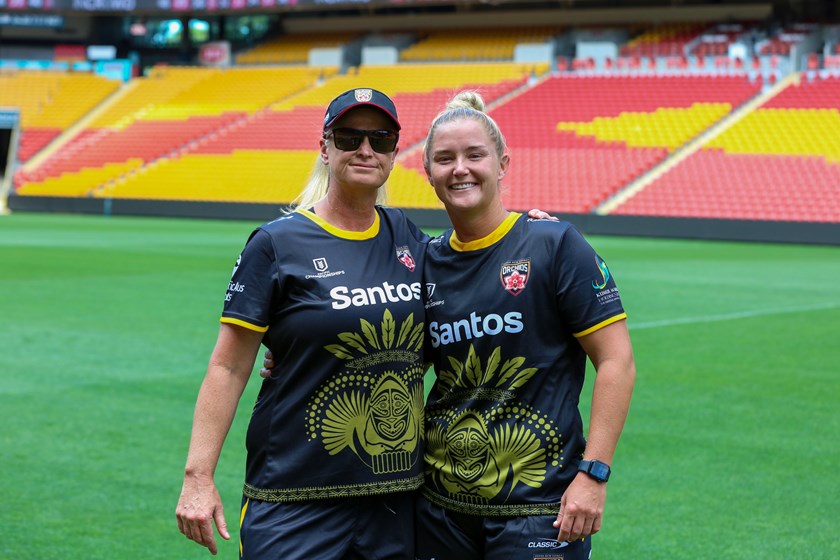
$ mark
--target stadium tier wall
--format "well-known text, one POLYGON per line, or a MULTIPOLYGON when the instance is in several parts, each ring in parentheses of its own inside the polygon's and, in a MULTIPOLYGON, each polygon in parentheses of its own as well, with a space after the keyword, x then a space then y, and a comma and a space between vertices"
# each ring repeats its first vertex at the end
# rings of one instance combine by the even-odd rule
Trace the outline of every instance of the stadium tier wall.
MULTIPOLYGON (((593 214, 577 214, 555 213, 558 218, 571 222, 587 235, 600 235, 733 241, 831 245, 840 245, 840 223, 786 222, 750 220, 632 216, 609 216, 593 214)), ((260 223, 272 220, 283 212, 284 208, 275 204, 199 202, 58 197, 16 196, 9 197, 9 208, 13 211, 88 214, 108 216, 139 216, 182 217, 204 219, 249 220, 260 223)), ((422 228, 447 228, 451 226, 445 211, 428 209, 406 209, 406 214, 422 228)))

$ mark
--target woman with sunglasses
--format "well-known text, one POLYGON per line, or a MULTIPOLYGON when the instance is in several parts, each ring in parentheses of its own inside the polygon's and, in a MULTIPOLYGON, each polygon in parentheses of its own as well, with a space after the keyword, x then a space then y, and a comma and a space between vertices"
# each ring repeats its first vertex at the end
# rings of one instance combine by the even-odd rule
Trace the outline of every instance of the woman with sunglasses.
POLYGON ((426 290, 427 356, 434 364, 437 378, 425 407, 426 477, 417 512, 417 558, 423 560, 534 559, 536 555, 576 560, 589 559, 591 535, 600 530, 611 462, 629 407, 635 375, 633 354, 619 293, 605 262, 568 222, 535 220, 503 208, 500 183, 511 160, 502 134, 477 94, 462 91, 433 122, 424 149, 424 170, 455 227, 429 243, 423 279, 426 290), (587 441, 578 407, 587 356, 595 367, 596 373, 587 441))
POLYGON ((414 492, 422 483, 423 336, 424 322, 421 281, 428 238, 398 210, 377 205, 397 154, 400 125, 393 102, 383 93, 370 89, 354 89, 337 96, 326 109, 318 162, 293 211, 254 230, 236 262, 225 298, 219 335, 197 401, 183 487, 176 513, 181 533, 217 554, 213 521, 223 539, 231 538, 212 474, 261 343, 271 350, 278 364, 262 384, 248 427, 246 477, 240 514, 240 557, 285 560, 320 558, 414 559, 414 492))

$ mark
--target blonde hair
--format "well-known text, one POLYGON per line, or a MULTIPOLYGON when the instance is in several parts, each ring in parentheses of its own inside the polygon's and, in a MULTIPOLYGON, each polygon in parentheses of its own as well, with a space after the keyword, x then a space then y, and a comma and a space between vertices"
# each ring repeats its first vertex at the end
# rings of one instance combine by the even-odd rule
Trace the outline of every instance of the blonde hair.
MULTIPOLYGON (((312 207, 326 196, 329 189, 330 179, 330 173, 329 166, 323 162, 319 153, 317 157, 308 179, 301 193, 291 202, 287 212, 290 213, 300 208, 304 209, 308 209, 312 207)), ((387 180, 377 191, 376 205, 384 205, 387 201, 387 180)), ((325 143, 329 143, 330 139, 324 139, 325 143)))
POLYGON ((458 93, 447 104, 445 109, 438 114, 432 122, 423 150, 423 163, 427 173, 430 167, 429 154, 437 129, 440 125, 463 119, 469 119, 477 121, 483 126, 494 145, 497 156, 501 159, 507 150, 506 141, 497 123, 486 113, 484 100, 478 92, 466 90, 458 93))

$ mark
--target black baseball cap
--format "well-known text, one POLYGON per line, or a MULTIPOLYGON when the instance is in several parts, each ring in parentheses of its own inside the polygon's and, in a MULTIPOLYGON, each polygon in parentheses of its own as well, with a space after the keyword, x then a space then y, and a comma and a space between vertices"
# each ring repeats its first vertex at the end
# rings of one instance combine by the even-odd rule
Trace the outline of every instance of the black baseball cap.
POLYGON ((377 108, 384 112, 389 117, 393 120, 397 130, 401 128, 394 103, 387 95, 377 90, 369 88, 358 88, 349 90, 339 95, 330 103, 327 109, 324 120, 324 130, 330 128, 338 118, 354 107, 363 106, 369 106, 377 108))

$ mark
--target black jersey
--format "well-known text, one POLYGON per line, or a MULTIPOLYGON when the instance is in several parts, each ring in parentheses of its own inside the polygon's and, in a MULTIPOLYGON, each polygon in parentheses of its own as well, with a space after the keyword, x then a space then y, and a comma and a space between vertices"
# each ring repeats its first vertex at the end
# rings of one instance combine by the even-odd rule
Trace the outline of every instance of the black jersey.
POLYGON ((247 433, 246 496, 265 501, 291 501, 379 494, 417 489, 422 482, 423 333, 424 323, 421 282, 428 238, 397 209, 377 207, 375 222, 365 233, 339 230, 308 211, 300 210, 255 229, 237 262, 227 292, 222 321, 265 333, 263 342, 273 353, 277 364, 270 378, 263 381, 247 433))
POLYGON ((483 515, 553 515, 558 511, 561 496, 575 475, 585 444, 578 402, 584 379, 586 355, 576 339, 626 317, 615 284, 606 264, 570 223, 532 219, 513 213, 487 238, 462 244, 449 231, 430 243, 424 275, 428 335, 426 348, 438 374, 426 407, 426 483, 423 493, 434 503, 459 512, 483 515))

